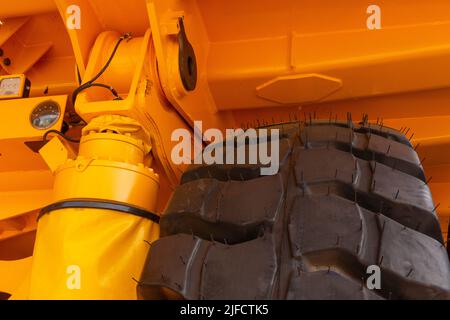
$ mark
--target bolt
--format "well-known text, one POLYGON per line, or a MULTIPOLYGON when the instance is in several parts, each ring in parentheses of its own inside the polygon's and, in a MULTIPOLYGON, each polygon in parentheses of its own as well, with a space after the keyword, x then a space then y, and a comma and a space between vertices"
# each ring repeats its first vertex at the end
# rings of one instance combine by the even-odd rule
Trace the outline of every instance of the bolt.
POLYGON ((10 58, 7 58, 3 59, 3 64, 6 66, 10 66, 11 65, 11 61, 10 58))

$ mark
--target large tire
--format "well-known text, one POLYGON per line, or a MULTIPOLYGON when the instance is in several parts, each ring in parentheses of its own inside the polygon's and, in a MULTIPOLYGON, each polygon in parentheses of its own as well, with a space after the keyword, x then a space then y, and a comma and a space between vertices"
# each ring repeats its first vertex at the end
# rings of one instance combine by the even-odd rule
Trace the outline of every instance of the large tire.
POLYGON ((269 127, 280 129, 280 170, 275 176, 259 176, 259 165, 235 165, 193 166, 184 174, 181 186, 177 188, 161 220, 161 239, 151 246, 147 262, 138 286, 139 296, 144 299, 165 298, 210 299, 450 299, 450 266, 432 199, 419 158, 406 137, 399 132, 379 125, 360 124, 356 126, 351 122, 310 121, 269 127), (369 290, 366 285, 367 269, 371 265, 379 265, 381 272, 381 289, 369 290))

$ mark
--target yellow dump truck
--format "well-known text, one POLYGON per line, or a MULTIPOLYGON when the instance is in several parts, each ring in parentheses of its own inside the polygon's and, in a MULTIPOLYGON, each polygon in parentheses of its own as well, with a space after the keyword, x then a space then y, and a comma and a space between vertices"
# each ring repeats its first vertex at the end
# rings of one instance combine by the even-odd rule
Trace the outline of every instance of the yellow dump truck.
POLYGON ((447 248, 450 207, 450 4, 448 0, 423 1, 235 0, 0 0, 0 263, 0 299, 387 299, 450 299, 450 266, 447 248))

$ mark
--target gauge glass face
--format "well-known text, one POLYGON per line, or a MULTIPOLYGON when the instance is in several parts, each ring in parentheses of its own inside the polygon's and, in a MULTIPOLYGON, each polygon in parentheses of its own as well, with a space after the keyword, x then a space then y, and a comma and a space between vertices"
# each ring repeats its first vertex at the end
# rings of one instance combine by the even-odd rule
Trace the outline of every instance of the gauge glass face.
POLYGON ((6 78, 0 81, 0 96, 4 96, 19 95, 20 93, 22 81, 21 78, 17 77, 15 78, 6 78))
POLYGON ((45 101, 37 106, 32 112, 30 118, 31 123, 34 128, 41 130, 45 130, 50 128, 56 124, 60 117, 61 112, 59 106, 56 102, 52 101, 45 101))

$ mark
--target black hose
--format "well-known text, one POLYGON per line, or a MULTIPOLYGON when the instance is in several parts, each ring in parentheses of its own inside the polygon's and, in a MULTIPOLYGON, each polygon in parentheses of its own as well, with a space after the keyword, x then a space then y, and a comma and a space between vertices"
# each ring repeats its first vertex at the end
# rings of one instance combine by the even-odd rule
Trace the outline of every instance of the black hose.
POLYGON ((72 104, 75 106, 76 99, 79 93, 89 88, 94 86, 108 88, 113 94, 116 98, 116 99, 120 99, 120 98, 115 90, 110 86, 99 84, 94 83, 95 81, 101 77, 101 76, 107 69, 111 63, 119 47, 123 40, 130 39, 131 35, 128 33, 119 38, 111 54, 111 55, 106 63, 103 67, 92 79, 78 87, 72 94, 72 104))
POLYGON ((76 143, 80 143, 80 140, 78 139, 73 138, 68 136, 57 130, 49 130, 44 134, 43 139, 44 142, 48 142, 48 136, 51 134, 55 134, 70 142, 76 143))

